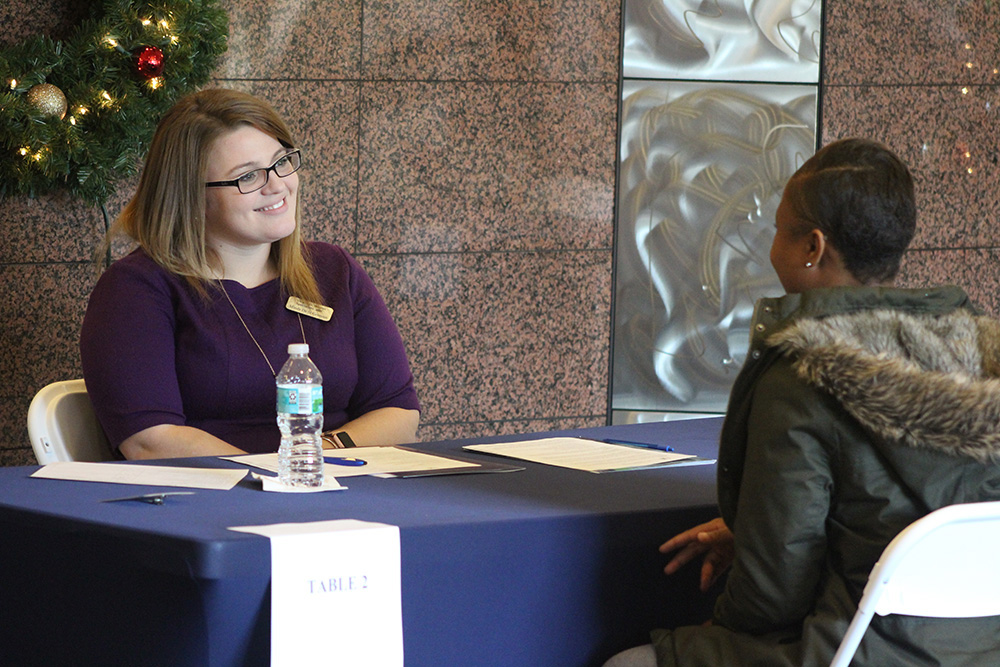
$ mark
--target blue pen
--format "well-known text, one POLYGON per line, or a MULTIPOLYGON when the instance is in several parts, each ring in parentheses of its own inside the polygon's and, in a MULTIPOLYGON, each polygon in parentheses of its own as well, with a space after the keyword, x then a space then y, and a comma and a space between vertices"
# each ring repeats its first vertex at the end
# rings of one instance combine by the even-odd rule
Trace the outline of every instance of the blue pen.
POLYGON ((672 452, 674 451, 672 447, 668 445, 655 444, 613 439, 605 439, 601 441, 608 444, 615 444, 624 445, 656 450, 666 452, 672 452))
POLYGON ((346 466, 362 466, 367 464, 367 461, 358 458, 342 457, 324 457, 324 461, 331 464, 346 466))

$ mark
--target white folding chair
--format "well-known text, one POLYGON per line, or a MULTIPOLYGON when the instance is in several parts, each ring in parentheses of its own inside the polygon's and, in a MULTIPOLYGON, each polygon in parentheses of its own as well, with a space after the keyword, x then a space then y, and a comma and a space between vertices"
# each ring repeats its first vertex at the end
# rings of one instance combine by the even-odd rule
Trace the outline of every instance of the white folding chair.
POLYGON ((37 462, 42 465, 59 461, 102 461, 113 459, 109 443, 94 414, 83 379, 53 382, 42 388, 34 397, 29 406, 27 420, 29 437, 37 462))
POLYGON ((940 618, 968 618, 1000 615, 1000 569, 993 564, 1000 549, 1000 501, 951 505, 932 512, 907 527, 890 542, 871 572, 857 610, 830 667, 848 667, 875 612, 880 615, 895 614, 940 618))

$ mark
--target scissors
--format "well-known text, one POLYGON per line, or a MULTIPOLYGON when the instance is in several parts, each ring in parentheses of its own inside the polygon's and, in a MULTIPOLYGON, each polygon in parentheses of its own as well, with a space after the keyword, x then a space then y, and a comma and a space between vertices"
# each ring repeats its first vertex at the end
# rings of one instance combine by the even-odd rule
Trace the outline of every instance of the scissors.
POLYGON ((367 461, 361 459, 349 457, 324 457, 324 461, 331 464, 345 466, 363 466, 367 464, 367 461))

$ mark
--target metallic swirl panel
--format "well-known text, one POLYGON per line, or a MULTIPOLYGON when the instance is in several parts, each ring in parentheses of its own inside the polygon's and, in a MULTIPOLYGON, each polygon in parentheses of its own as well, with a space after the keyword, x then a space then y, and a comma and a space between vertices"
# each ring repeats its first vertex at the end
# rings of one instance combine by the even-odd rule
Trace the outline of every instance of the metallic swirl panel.
POLYGON ((623 76, 629 78, 681 79, 818 83, 822 2, 818 0, 625 0, 623 76))
POLYGON ((687 411, 723 411, 731 384, 746 355, 753 304, 758 297, 782 293, 768 258, 774 227, 774 214, 786 180, 814 152, 816 86, 624 81, 618 207, 612 398, 612 410, 687 411))

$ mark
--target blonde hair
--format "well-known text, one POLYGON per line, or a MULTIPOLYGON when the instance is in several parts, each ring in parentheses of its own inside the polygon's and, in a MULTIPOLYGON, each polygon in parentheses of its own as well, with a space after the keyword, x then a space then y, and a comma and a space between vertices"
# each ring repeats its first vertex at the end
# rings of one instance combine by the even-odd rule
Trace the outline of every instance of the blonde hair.
MULTIPOLYGON (((130 236, 158 264, 168 271, 185 278, 199 293, 206 294, 206 287, 214 278, 205 232, 205 184, 210 148, 219 137, 243 125, 249 125, 271 136, 287 148, 295 148, 290 129, 271 106, 254 96, 233 90, 215 88, 203 90, 182 98, 161 118, 151 143, 136 192, 112 226, 104 245, 105 250, 117 234, 130 236)), ((300 206, 296 206, 296 227, 291 234, 272 245, 271 256, 276 265, 283 288, 290 294, 317 303, 323 303, 300 233, 300 206)))

